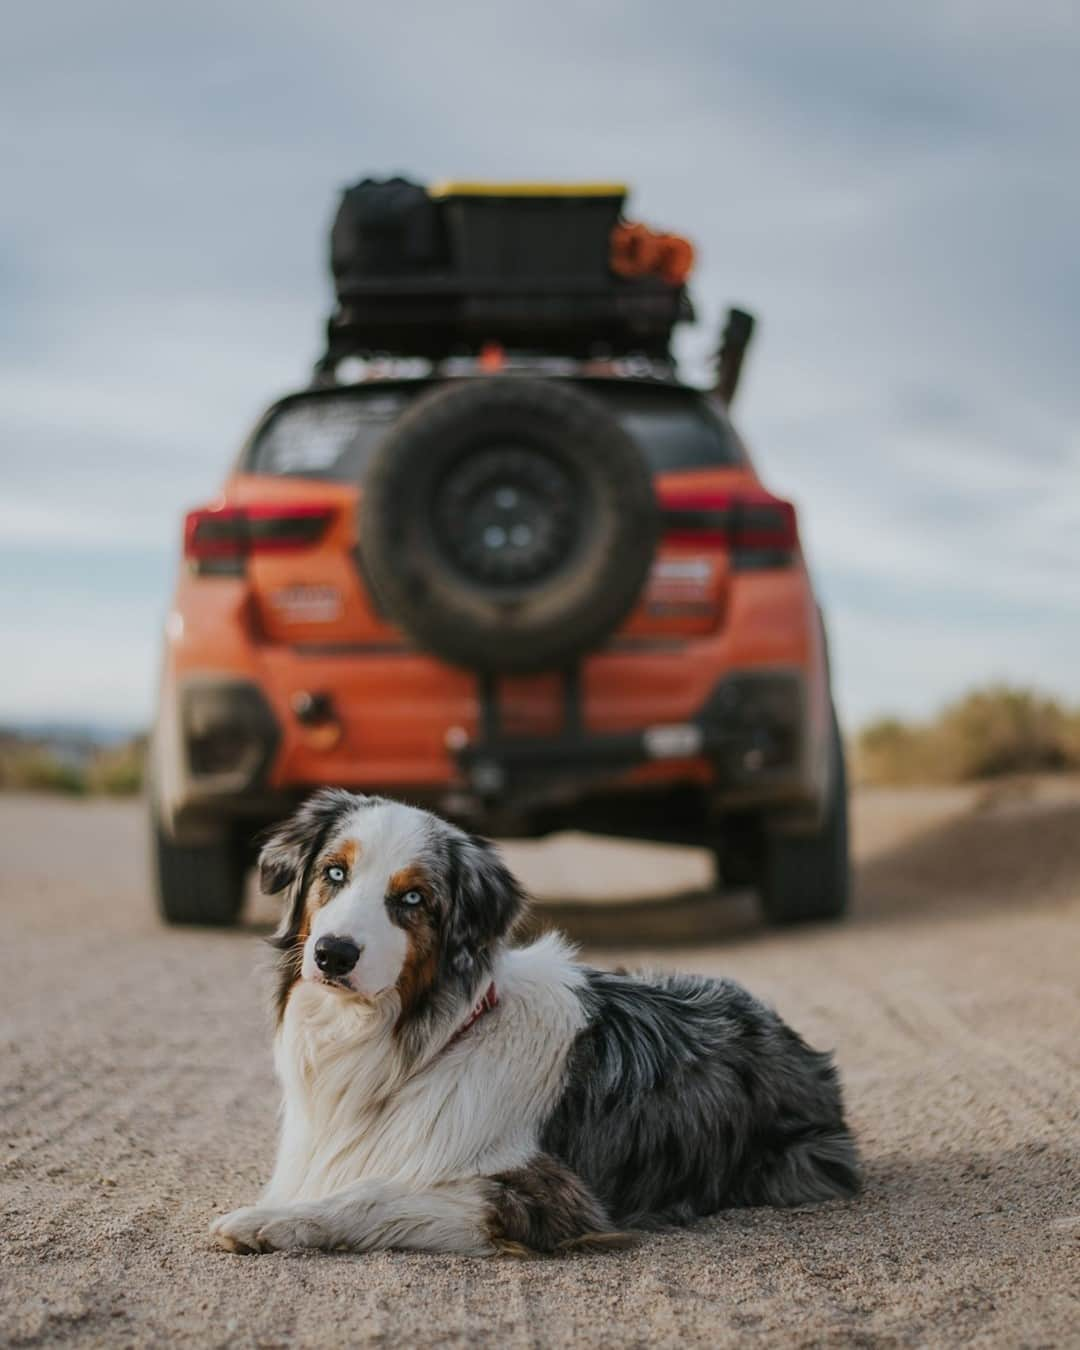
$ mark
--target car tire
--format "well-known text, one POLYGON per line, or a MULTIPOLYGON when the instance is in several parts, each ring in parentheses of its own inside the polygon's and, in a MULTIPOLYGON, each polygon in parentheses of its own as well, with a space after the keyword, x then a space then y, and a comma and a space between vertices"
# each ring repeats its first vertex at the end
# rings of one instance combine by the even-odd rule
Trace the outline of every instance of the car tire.
POLYGON ((457 382, 421 397, 397 423, 375 452, 364 482, 360 524, 360 555, 377 603, 422 648, 455 665, 486 672, 524 672, 565 667, 606 640, 630 612, 643 589, 654 553, 660 518, 651 471, 635 441, 600 403, 575 388, 551 381, 500 376, 457 382))
POLYGON ((222 927, 232 926, 237 922, 242 908, 246 875, 244 852, 240 842, 229 833, 217 841, 186 845, 170 839, 156 815, 152 811, 151 834, 153 874, 160 914, 171 925, 222 927))
POLYGON ((717 843, 715 831, 710 839, 713 855, 715 888, 721 892, 739 890, 758 885, 761 871, 762 832, 759 817, 748 813, 730 814, 723 822, 717 843))
POLYGON ((829 794, 819 829, 807 835, 785 834, 765 831, 763 842, 758 890, 761 909, 766 920, 773 925, 788 925, 803 922, 838 919, 847 912, 850 894, 850 874, 846 767, 841 736, 833 713, 830 749, 832 759, 829 794))

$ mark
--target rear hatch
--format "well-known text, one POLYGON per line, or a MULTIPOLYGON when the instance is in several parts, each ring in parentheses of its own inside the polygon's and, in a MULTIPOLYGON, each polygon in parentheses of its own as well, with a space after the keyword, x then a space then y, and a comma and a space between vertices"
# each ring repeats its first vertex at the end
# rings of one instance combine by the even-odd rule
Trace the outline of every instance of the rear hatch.
MULTIPOLYGON (((258 629, 263 641, 328 652, 387 650, 408 645, 404 635, 380 611, 364 581, 357 526, 358 504, 366 466, 388 430, 428 383, 390 382, 298 394, 274 406, 260 424, 243 452, 225 504, 188 518, 187 554, 200 571, 245 570, 258 629)), ((664 522, 663 536, 641 602, 613 640, 615 646, 678 644, 708 637, 723 626, 733 572, 778 563, 795 548, 794 513, 761 489, 731 428, 706 395, 685 388, 620 380, 591 380, 582 384, 608 407, 638 443, 654 471, 664 522)))

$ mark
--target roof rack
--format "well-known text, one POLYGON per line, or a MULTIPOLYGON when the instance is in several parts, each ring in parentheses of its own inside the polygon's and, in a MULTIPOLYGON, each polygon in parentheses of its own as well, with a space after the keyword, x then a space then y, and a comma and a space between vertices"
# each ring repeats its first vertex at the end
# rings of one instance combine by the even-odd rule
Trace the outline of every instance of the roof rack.
POLYGON ((492 359, 495 349, 488 345, 477 355, 447 355, 438 359, 382 353, 373 355, 349 354, 330 368, 322 360, 315 366, 309 388, 322 389, 391 382, 396 383, 492 374, 541 376, 577 379, 644 382, 669 385, 680 383, 674 360, 670 356, 653 358, 641 353, 593 356, 585 358, 497 349, 497 360, 492 359))
POLYGON ((379 355, 439 357, 477 355, 490 341, 520 352, 582 359, 635 353, 656 360, 671 360, 670 341, 674 324, 694 318, 684 285, 659 274, 617 275, 612 270, 612 236, 620 220, 627 188, 615 183, 568 184, 443 182, 428 190, 403 178, 380 182, 366 180, 345 191, 331 232, 331 263, 338 303, 327 325, 327 351, 317 368, 330 373, 345 357, 379 355))

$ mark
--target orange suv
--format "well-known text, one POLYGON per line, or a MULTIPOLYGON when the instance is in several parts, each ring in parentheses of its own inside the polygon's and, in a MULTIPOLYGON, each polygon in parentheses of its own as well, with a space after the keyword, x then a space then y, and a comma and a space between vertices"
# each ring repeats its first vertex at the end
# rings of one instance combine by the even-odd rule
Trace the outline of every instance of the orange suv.
POLYGON ((710 847, 723 885, 753 885, 773 922, 839 916, 848 902, 845 762, 831 698, 825 635, 790 504, 766 490, 727 414, 753 320, 731 311, 714 392, 681 384, 670 357, 671 327, 689 312, 682 276, 670 274, 672 248, 627 261, 627 227, 619 186, 452 185, 428 190, 397 180, 350 189, 334 227, 333 260, 339 300, 313 386, 275 402, 257 423, 214 502, 186 516, 182 564, 167 629, 158 713, 152 743, 149 795, 159 905, 172 923, 232 923, 239 913, 252 836, 318 784, 404 796, 485 834, 536 836, 567 828, 710 847))

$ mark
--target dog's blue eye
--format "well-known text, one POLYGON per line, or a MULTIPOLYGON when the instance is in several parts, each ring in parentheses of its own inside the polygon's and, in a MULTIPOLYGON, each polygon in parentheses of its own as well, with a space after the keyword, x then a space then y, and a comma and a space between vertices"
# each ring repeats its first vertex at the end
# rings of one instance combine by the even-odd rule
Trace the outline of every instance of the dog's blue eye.
POLYGON ((342 884, 346 878, 346 873, 343 867, 336 865, 332 865, 326 868, 325 875, 328 880, 335 884, 342 884))
POLYGON ((419 891, 415 890, 410 890, 401 896, 401 902, 412 907, 422 903, 423 897, 419 891))

